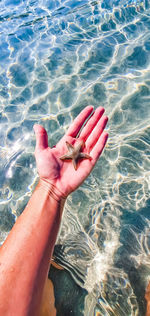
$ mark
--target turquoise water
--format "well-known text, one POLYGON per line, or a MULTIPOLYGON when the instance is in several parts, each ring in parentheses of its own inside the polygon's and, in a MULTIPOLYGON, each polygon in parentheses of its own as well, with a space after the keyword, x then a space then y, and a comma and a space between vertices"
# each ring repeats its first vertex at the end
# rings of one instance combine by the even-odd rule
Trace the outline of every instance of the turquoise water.
POLYGON ((65 271, 54 271, 53 267, 50 273, 55 283, 56 295, 57 316, 101 316, 111 315, 118 316, 143 316, 145 309, 144 292, 150 273, 150 168, 150 10, 149 1, 104 0, 100 1, 61 1, 2 0, 0 4, 0 169, 0 242, 3 242, 16 219, 25 207, 37 180, 34 152, 35 139, 32 127, 37 122, 43 125, 49 133, 49 142, 52 147, 62 136, 75 116, 87 105, 104 106, 109 117, 109 140, 106 148, 96 167, 83 185, 69 197, 66 205, 61 229, 55 250, 55 260, 64 266, 65 271))

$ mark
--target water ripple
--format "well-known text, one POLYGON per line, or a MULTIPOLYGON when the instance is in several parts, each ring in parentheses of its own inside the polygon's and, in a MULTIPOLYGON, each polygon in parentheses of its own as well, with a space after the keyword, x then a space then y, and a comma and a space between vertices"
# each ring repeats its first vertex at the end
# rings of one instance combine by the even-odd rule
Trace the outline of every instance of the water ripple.
POLYGON ((5 239, 15 220, 23 210, 30 196, 37 179, 34 156, 35 139, 32 131, 34 123, 40 123, 48 130, 51 147, 59 140, 78 113, 88 104, 93 104, 95 108, 100 105, 104 106, 109 117, 109 140, 104 153, 90 176, 78 191, 73 193, 67 202, 62 225, 55 251, 55 260, 67 269, 76 283, 87 291, 84 309, 85 315, 141 315, 145 314, 144 292, 149 272, 149 247, 150 243, 148 235, 150 222, 149 213, 150 171, 150 75, 149 71, 150 29, 150 10, 148 1, 123 0, 83 1, 34 1, 6 0, 0 3, 0 155, 1 159, 0 170, 0 225, 1 229, 0 244, 5 239))

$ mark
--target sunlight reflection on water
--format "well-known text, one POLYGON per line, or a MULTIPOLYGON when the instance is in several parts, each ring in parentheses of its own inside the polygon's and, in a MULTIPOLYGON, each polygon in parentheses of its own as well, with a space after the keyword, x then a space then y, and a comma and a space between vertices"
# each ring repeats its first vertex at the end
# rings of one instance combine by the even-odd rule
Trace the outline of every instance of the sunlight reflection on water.
MULTIPOLYGON (((35 141, 33 130, 34 123, 41 123, 48 130, 50 146, 53 146, 62 136, 75 116, 88 104, 93 104, 95 108, 100 105, 104 106, 109 117, 109 140, 104 153, 92 173, 83 185, 68 198, 61 230, 55 252, 55 259, 67 269, 76 283, 87 291, 84 307, 80 308, 81 301, 77 297, 75 305, 70 295, 71 315, 120 315, 145 315, 144 291, 149 273, 149 236, 150 214, 149 210, 150 156, 150 74, 149 69, 150 57, 150 9, 147 1, 121 1, 65 1, 33 1, 5 0, 0 6, 0 134, 0 220, 1 230, 0 241, 3 242, 16 219, 23 210, 29 198, 37 179, 35 161, 33 156, 35 141)), ((64 298, 64 312, 66 307, 64 298)))

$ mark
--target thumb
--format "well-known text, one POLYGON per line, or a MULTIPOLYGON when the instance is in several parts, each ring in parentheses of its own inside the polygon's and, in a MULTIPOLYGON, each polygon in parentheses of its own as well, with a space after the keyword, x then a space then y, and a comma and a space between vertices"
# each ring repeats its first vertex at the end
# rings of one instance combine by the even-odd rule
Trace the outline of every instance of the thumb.
POLYGON ((35 124, 33 127, 35 133, 36 139, 36 148, 37 150, 41 150, 47 148, 48 146, 48 136, 46 130, 41 125, 35 124))

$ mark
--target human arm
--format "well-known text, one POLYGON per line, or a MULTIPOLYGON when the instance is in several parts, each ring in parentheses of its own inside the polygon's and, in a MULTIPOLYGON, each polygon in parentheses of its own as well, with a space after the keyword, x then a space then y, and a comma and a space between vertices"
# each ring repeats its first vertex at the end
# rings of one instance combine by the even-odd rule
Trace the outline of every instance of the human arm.
POLYGON ((93 107, 89 106, 84 109, 75 120, 69 129, 66 134, 54 148, 48 147, 48 138, 45 129, 39 125, 34 126, 36 137, 36 148, 35 153, 38 171, 40 179, 38 184, 30 199, 24 211, 18 219, 12 230, 0 250, 0 315, 14 315, 21 316, 28 315, 37 316, 38 313, 45 281, 48 273, 50 261, 57 235, 61 219, 62 212, 66 197, 79 186, 90 173, 99 157, 105 145, 108 136, 104 129, 107 122, 107 117, 103 117, 104 109, 99 107, 90 118, 81 132, 79 137, 76 138, 81 128, 93 111, 93 107), (79 161, 77 170, 74 170, 71 162, 64 162, 59 159, 66 151, 66 141, 73 145, 78 144, 82 139, 85 143, 84 151, 90 153, 91 159, 79 161))
POLYGON ((145 295, 145 299, 147 304, 146 305, 146 312, 145 316, 150 316, 150 282, 149 282, 147 287, 146 290, 145 295))

